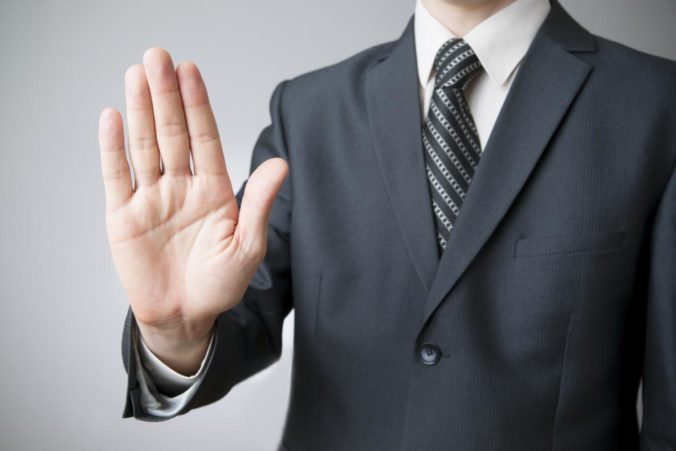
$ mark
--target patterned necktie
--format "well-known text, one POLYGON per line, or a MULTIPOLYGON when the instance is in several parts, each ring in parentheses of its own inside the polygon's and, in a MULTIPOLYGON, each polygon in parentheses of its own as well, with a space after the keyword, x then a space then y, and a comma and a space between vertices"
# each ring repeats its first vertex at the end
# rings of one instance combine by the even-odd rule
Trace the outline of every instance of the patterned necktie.
POLYGON ((481 145, 475 124, 464 96, 463 91, 473 76, 477 74, 481 64, 471 47, 461 38, 452 38, 443 44, 436 55, 434 66, 436 70, 435 87, 423 129, 422 137, 425 150, 426 170, 429 183, 436 226, 438 246, 441 254, 444 250, 475 170, 481 155, 481 145))

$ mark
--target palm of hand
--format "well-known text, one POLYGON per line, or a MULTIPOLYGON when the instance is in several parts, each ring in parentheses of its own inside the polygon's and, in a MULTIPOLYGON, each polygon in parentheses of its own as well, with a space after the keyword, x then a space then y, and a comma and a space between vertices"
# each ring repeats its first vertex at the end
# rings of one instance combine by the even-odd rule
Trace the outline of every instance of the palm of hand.
POLYGON ((137 318, 148 323, 163 323, 181 318, 197 320, 201 316, 212 316, 231 307, 226 301, 236 298, 238 288, 230 286, 236 279, 227 273, 229 268, 243 269, 249 262, 238 253, 239 246, 233 245, 238 215, 238 208, 234 197, 227 198, 224 180, 218 177, 204 178, 175 177, 137 191, 133 202, 107 213, 107 225, 112 254, 137 318))

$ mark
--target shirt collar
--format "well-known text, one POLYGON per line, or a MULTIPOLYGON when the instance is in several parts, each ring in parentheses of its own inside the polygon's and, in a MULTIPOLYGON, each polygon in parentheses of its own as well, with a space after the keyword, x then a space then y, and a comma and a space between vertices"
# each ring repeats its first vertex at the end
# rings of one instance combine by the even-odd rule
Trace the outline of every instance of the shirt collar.
MULTIPOLYGON (((471 46, 485 70, 494 82, 501 85, 505 83, 527 51, 536 33, 542 24, 550 9, 549 0, 517 0, 503 8, 476 26, 464 36, 464 40, 471 46)), ((432 74, 433 65, 436 54, 441 45, 449 39, 456 36, 435 18, 431 14, 423 4, 421 0, 417 0, 414 16, 414 29, 419 79, 422 87, 426 86, 432 74)))

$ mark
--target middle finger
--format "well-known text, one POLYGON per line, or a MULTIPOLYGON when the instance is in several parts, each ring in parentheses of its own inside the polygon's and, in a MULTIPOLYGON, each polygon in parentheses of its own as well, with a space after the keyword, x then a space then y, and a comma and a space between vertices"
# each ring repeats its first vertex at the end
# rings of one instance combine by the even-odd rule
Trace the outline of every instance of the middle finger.
POLYGON ((157 139, 162 160, 164 174, 175 175, 190 175, 189 160, 190 156, 189 147, 189 139, 183 106, 173 63, 170 56, 165 50, 158 48, 152 48, 145 52, 143 59, 150 89, 154 114, 157 139))

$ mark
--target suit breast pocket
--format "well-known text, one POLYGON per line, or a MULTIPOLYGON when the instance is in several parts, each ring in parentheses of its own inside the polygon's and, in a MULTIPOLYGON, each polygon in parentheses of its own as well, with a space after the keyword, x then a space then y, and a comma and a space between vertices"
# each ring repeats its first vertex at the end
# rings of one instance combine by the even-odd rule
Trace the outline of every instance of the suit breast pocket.
POLYGON ((625 230, 615 230, 613 231, 594 231, 573 233, 538 235, 529 235, 521 237, 516 240, 514 248, 514 258, 529 257, 579 253, 590 253, 605 252, 620 249, 624 242, 625 230))

